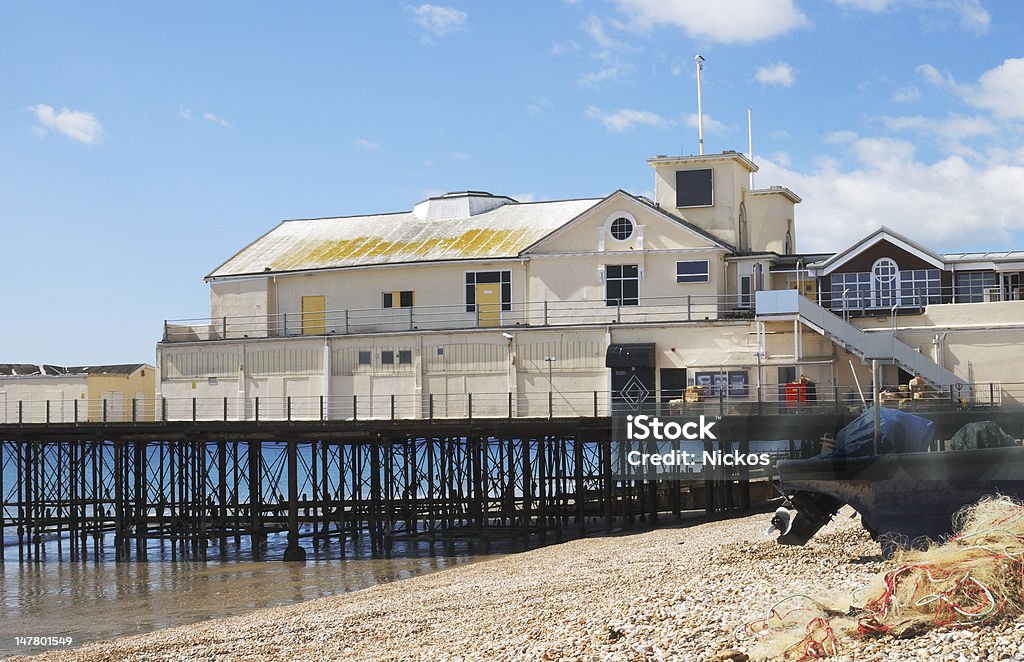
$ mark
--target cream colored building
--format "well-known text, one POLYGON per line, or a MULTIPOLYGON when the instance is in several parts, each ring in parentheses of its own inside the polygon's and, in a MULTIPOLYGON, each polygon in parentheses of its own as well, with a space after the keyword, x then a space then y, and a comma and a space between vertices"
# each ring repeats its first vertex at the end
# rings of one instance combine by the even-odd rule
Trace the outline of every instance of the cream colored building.
POLYGON ((45 421, 56 422, 94 421, 127 422, 132 420, 134 410, 135 420, 153 420, 156 388, 156 371, 154 366, 147 364, 128 364, 68 367, 45 364, 0 364, 0 423, 35 422, 45 421))
MULTIPOLYGON (((159 389, 169 418, 307 418, 488 416, 607 413, 611 400, 667 402, 695 383, 737 411, 780 399, 780 386, 802 374, 816 382, 820 399, 849 399, 858 383, 870 383, 870 358, 890 363, 888 382, 918 371, 936 385, 1014 381, 1012 362, 994 356, 988 338, 1001 343, 1022 328, 1024 304, 1013 300, 1012 254, 999 259, 1003 296, 953 297, 953 286, 970 293, 993 278, 958 274, 992 265, 975 256, 939 256, 913 244, 931 263, 907 249, 909 240, 884 230, 840 254, 804 255, 796 252, 795 206, 801 198, 782 186, 750 190, 755 164, 738 152, 721 154, 650 159, 656 182, 654 201, 618 190, 603 198, 524 203, 483 192, 452 193, 424 200, 411 211, 378 215, 283 221, 206 276, 211 288, 211 318, 166 323, 158 351, 159 389), (859 307, 850 306, 848 282, 859 283, 863 273, 896 279, 876 300, 870 282, 859 307), (895 258, 881 274, 870 271, 888 250, 895 258), (917 290, 949 282, 949 297, 917 290), (846 308, 836 310, 835 283, 847 293, 846 308), (882 339, 891 329, 898 316, 896 338, 882 339), (799 301, 779 290, 802 292, 799 301)), ((1002 343, 1003 357, 1020 357, 1020 346, 1002 343)), ((1000 385, 1000 398, 1017 396, 1000 385)))

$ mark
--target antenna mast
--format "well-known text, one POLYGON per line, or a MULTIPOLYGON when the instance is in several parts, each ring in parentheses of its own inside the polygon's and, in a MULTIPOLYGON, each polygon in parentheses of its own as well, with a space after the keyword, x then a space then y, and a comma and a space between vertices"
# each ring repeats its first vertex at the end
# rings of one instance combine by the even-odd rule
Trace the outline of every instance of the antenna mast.
POLYGON ((698 110, 697 117, 699 137, 699 154, 704 155, 703 119, 702 114, 702 89, 701 85, 702 71, 702 67, 705 60, 699 53, 695 58, 697 73, 697 92, 698 110))
MULTIPOLYGON (((752 120, 752 113, 751 108, 748 107, 747 111, 748 117, 748 159, 753 163, 752 120)), ((752 170, 749 175, 749 186, 752 191, 754 188, 754 173, 752 170)))

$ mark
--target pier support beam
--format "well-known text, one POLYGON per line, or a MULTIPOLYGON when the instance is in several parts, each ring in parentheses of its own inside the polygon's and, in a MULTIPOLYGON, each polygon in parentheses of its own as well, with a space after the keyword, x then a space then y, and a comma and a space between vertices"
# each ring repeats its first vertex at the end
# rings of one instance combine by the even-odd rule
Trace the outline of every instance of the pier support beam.
POLYGON ((284 553, 284 560, 290 562, 304 562, 306 558, 306 550, 299 543, 299 527, 298 518, 299 514, 298 497, 298 471, 297 442, 290 439, 287 443, 288 500, 288 545, 284 553))

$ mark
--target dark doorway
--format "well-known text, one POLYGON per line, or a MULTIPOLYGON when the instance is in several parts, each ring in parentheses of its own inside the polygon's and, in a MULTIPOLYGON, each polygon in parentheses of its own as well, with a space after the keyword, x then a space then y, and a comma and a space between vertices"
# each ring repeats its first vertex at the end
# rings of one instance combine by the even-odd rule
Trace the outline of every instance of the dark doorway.
POLYGON ((683 397, 687 384, 686 368, 662 368, 660 371, 660 397, 659 401, 664 405, 674 399, 679 399, 683 397))
POLYGON ((609 346, 606 356, 606 366, 612 370, 611 379, 613 413, 634 413, 653 410, 656 399, 655 366, 655 345, 651 343, 636 343, 632 344, 614 344, 609 346))

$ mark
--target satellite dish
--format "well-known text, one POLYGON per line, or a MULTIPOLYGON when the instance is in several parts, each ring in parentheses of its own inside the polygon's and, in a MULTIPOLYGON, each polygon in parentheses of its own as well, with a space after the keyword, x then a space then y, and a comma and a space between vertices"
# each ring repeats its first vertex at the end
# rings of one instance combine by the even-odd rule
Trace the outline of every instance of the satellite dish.
POLYGON ((779 507, 776 511, 769 525, 764 534, 766 537, 771 536, 776 532, 780 535, 786 535, 792 527, 793 514, 784 507, 779 507))

